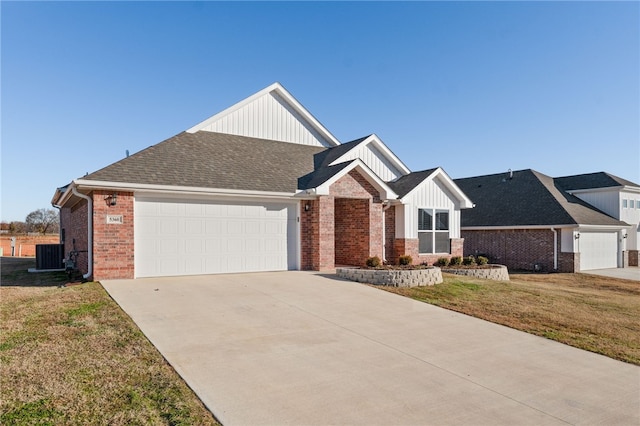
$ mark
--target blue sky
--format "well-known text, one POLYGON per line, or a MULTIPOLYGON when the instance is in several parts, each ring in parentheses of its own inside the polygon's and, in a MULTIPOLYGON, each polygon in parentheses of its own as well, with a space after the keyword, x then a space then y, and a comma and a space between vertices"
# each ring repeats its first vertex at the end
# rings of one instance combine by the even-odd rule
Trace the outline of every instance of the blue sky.
POLYGON ((412 171, 441 166, 454 178, 531 168, 552 176, 606 171, 640 184, 640 2, 258 2, 1 2, 1 144, 2 186, 0 220, 22 220, 33 210, 49 206, 55 188, 100 168, 176 134, 278 80, 343 143, 375 132, 412 171))

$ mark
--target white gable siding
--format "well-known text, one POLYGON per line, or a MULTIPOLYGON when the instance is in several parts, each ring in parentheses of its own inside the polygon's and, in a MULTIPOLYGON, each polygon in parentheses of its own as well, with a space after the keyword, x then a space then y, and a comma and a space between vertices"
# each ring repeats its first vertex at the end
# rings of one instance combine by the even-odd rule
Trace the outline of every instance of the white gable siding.
POLYGON ((626 249, 629 250, 638 250, 640 247, 638 239, 639 235, 638 236, 640 221, 640 193, 636 192, 620 191, 620 203, 621 209, 620 220, 621 220, 633 226, 627 230, 626 249), (623 200, 627 200, 627 206, 625 209, 622 204, 623 200))
POLYGON ((348 161, 359 158, 378 176, 384 181, 387 182, 394 180, 403 175, 385 156, 381 151, 371 144, 368 144, 364 146, 359 146, 345 154, 345 156, 341 159, 348 161))
POLYGON ((405 204, 404 211, 404 237, 397 238, 418 238, 417 227, 418 229, 418 219, 417 214, 419 208, 425 208, 446 209, 450 211, 450 238, 460 238, 460 210, 456 205, 454 196, 441 184, 437 180, 437 179, 427 181, 422 184, 418 188, 407 195, 403 200, 405 204))
POLYGON ((299 114, 295 111, 276 93, 269 92, 236 110, 205 126, 200 130, 288 142, 308 145, 329 147, 333 145, 325 139, 299 114))
POLYGON ((604 212, 613 217, 620 219, 620 215, 621 199, 618 191, 612 190, 595 190, 588 192, 582 192, 574 193, 574 195, 604 212))

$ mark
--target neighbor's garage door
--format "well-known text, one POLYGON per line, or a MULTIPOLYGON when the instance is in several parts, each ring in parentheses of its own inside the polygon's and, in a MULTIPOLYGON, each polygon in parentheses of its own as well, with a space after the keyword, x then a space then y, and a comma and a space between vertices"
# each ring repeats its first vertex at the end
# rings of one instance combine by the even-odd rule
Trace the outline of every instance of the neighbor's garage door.
POLYGON ((297 269, 297 209, 295 204, 273 202, 257 203, 249 202, 225 203, 198 201, 178 201, 137 198, 135 204, 135 277, 167 276, 297 269))
POLYGON ((612 268, 617 268, 618 246, 618 239, 617 232, 581 232, 579 240, 580 254, 580 270, 612 268))

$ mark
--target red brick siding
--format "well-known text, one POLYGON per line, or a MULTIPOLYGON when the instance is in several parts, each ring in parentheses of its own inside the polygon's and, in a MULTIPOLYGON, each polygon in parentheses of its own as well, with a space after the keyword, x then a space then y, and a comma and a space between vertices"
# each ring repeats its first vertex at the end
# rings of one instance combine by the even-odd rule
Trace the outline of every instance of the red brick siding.
POLYGON ((395 259, 397 262, 397 257, 394 244, 395 238, 395 219, 396 215, 395 206, 390 206, 385 212, 385 256, 387 261, 393 264, 395 259))
POLYGON ((370 236, 369 229, 371 220, 370 215, 370 207, 369 200, 365 199, 357 199, 335 198, 335 263, 339 265, 362 265, 370 255, 370 236))
POLYGON ((64 257, 67 258, 70 251, 75 250, 79 252, 76 266, 81 273, 85 275, 88 271, 88 251, 92 249, 88 247, 87 208, 87 201, 83 199, 73 206, 60 208, 60 220, 61 234, 64 230, 65 241, 64 242, 64 257))
MULTIPOLYGON (((549 229, 542 229, 538 230, 505 230, 461 231, 465 240, 464 255, 487 255, 491 262, 504 265, 511 269, 522 270, 534 270, 534 265, 540 265, 543 271, 554 271, 554 233, 549 229)), ((569 272, 573 266, 574 271, 579 260, 574 253, 560 253, 560 238, 558 238, 558 270, 569 272)))
POLYGON ((330 196, 320 196, 317 200, 301 201, 301 269, 310 270, 325 270, 334 268, 336 263, 353 264, 361 264, 370 256, 382 256, 382 207, 379 195, 375 188, 356 171, 351 171, 330 186, 330 196), (308 202, 310 209, 305 212, 304 207, 308 202))
POLYGON ((94 211, 93 221, 94 233, 94 272, 93 270, 94 280, 111 279, 125 279, 134 277, 134 194, 129 192, 117 192, 117 205, 111 207, 105 197, 115 192, 95 191, 93 195, 94 211), (107 215, 123 215, 123 224, 107 224, 107 215))
POLYGON ((637 250, 628 250, 628 266, 639 266, 639 251, 637 250))

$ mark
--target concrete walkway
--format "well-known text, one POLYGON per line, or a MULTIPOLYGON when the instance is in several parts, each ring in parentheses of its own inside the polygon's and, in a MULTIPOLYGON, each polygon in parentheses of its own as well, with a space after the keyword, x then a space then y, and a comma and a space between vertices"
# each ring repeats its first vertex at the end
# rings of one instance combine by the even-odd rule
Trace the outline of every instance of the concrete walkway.
POLYGON ((631 280, 640 281, 640 267, 628 267, 624 268, 617 268, 603 269, 583 271, 587 274, 592 274, 609 277, 616 278, 631 280))
POLYGON ((103 285, 224 425, 449 425, 526 425, 575 424, 640 425, 640 368, 598 355, 358 284, 307 272, 286 272, 107 281, 103 285))

